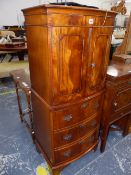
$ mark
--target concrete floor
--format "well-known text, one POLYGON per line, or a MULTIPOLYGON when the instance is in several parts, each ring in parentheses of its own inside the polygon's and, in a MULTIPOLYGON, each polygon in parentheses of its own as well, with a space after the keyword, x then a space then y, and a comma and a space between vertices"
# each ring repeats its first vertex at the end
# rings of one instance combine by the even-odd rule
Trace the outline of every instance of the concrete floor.
MULTIPOLYGON (((36 149, 32 142, 31 137, 24 125, 20 121, 18 115, 18 110, 15 91, 11 81, 7 79, 5 82, 0 83, 0 175, 36 175, 36 170, 37 166, 45 164, 45 161, 41 155, 37 153, 36 149)), ((120 132, 110 132, 107 143, 106 150, 102 155, 100 152, 99 147, 95 153, 91 152, 68 166, 60 173, 63 175, 131 175, 131 135, 126 136, 128 137, 123 138, 120 132)))

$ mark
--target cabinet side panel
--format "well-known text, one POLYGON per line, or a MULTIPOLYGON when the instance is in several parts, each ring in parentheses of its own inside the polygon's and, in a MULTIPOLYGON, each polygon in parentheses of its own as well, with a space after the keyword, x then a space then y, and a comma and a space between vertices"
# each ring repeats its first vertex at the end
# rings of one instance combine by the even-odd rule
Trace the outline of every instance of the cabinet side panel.
POLYGON ((35 136, 40 145, 44 151, 46 155, 49 159, 51 161, 53 161, 52 154, 52 144, 51 140, 52 136, 51 115, 49 108, 42 102, 38 96, 36 96, 32 91, 32 99, 33 115, 33 127, 35 134, 35 136))
POLYGON ((38 26, 27 26, 27 40, 28 48, 29 62, 31 81, 31 86, 45 101, 49 102, 49 68, 48 49, 48 30, 46 27, 38 26))

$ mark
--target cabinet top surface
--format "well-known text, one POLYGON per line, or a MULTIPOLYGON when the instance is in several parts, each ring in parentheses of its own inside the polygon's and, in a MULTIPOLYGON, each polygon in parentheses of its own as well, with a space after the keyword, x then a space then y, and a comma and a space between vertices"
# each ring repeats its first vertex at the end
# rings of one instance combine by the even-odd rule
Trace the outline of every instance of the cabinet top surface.
POLYGON ((24 9, 21 10, 25 13, 24 14, 32 12, 36 10, 41 10, 41 14, 43 12, 49 13, 47 12, 50 12, 50 10, 53 12, 52 10, 58 10, 58 12, 62 10, 64 11, 68 11, 72 10, 75 14, 75 11, 79 10, 79 11, 83 12, 81 11, 88 11, 86 12, 90 11, 98 13, 104 13, 104 14, 108 12, 108 14, 113 15, 113 16, 117 14, 117 13, 113 11, 109 11, 92 8, 84 7, 73 6, 57 5, 44 4, 42 5, 36 6, 24 9))
POLYGON ((122 77, 130 76, 131 78, 131 64, 127 64, 117 63, 117 64, 112 62, 111 63, 108 67, 107 74, 107 79, 114 79, 114 80, 118 79, 122 77))

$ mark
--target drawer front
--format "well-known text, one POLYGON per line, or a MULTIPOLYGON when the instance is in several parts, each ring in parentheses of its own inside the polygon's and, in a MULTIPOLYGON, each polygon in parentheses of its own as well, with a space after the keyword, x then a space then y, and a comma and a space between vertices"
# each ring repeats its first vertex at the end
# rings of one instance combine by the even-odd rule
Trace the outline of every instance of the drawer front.
POLYGON ((55 148, 58 147, 65 145, 74 141, 78 139, 79 138, 78 131, 78 127, 75 127, 71 129, 66 129, 65 131, 59 132, 55 132, 54 135, 54 146, 55 148))
POLYGON ((90 136, 83 140, 82 140, 79 142, 81 146, 80 145, 81 151, 82 152, 88 151, 86 150, 90 148, 91 147, 92 147, 93 144, 98 141, 98 130, 97 130, 90 135, 90 136))
POLYGON ((116 87, 117 85, 117 89, 118 91, 123 90, 126 88, 127 90, 127 88, 131 88, 131 79, 128 79, 128 80, 117 83, 116 87))
POLYGON ((92 116, 90 120, 88 120, 85 122, 79 124, 79 138, 83 137, 84 136, 89 133, 89 132, 93 130, 97 127, 98 127, 100 123, 99 118, 99 116, 95 114, 95 115, 92 116))
POLYGON ((73 159, 73 158, 82 153, 88 151, 88 150, 98 139, 98 131, 93 131, 95 132, 90 133, 88 137, 83 140, 79 140, 78 142, 71 146, 61 149, 60 149, 56 151, 54 151, 55 159, 55 163, 59 163, 73 159))
POLYGON ((112 123, 117 120, 118 120, 123 117, 129 114, 131 114, 131 105, 129 105, 129 106, 116 112, 112 115, 110 117, 110 123, 112 123))
POLYGON ((101 98, 102 100, 101 96, 98 96, 90 100, 86 101, 82 103, 80 108, 81 112, 81 116, 84 118, 88 116, 90 116, 94 114, 100 110, 101 108, 101 102, 102 104, 101 98))
POLYGON ((50 16, 48 18, 48 24, 54 26, 84 26, 88 27, 95 26, 114 26, 114 19, 111 17, 104 18, 106 17, 104 16, 99 16, 101 17, 86 15, 82 15, 66 14, 50 14, 50 16))
POLYGON ((56 130, 64 128, 70 126, 79 122, 79 116, 80 114, 79 105, 78 105, 71 107, 57 111, 53 113, 53 129, 56 130))
POLYGON ((131 88, 126 88, 128 89, 124 89, 122 90, 117 92, 117 94, 113 103, 114 109, 114 111, 118 110, 127 106, 130 104, 131 104, 131 88))
POLYGON ((83 16, 75 15, 61 14, 63 15, 57 14, 53 14, 49 16, 48 21, 49 24, 55 26, 73 26, 71 25, 76 26, 83 26, 84 24, 84 18, 83 16))
POLYGON ((93 131, 97 126, 98 128, 99 123, 99 119, 98 115, 94 114, 96 115, 94 115, 88 119, 86 121, 82 122, 74 127, 73 128, 64 130, 65 131, 54 132, 54 146, 55 148, 58 147, 71 143, 74 141, 78 140, 82 137, 86 135, 91 131, 93 131))
POLYGON ((70 127, 71 125, 76 124, 83 121, 94 114, 101 110, 102 98, 101 94, 100 96, 95 97, 90 100, 87 100, 77 105, 70 106, 69 108, 64 109, 57 111, 53 113, 53 128, 54 130, 58 130, 66 127, 70 127))
POLYGON ((105 17, 100 17, 90 16, 86 16, 85 19, 85 25, 88 26, 92 26, 90 25, 95 26, 104 26, 102 25, 107 26, 114 26, 114 20, 113 19, 109 17, 105 19, 105 17))

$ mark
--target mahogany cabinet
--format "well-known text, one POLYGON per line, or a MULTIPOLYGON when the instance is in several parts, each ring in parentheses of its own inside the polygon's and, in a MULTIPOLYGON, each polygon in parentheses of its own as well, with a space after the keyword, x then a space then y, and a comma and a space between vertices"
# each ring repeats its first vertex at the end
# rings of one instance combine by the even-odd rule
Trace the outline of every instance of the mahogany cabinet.
POLYGON ((101 145, 101 152, 103 152, 105 148, 107 138, 109 129, 112 124, 117 124, 123 131, 123 135, 127 135, 128 133, 129 128, 131 124, 131 64, 120 64, 122 63, 112 61, 112 62, 109 66, 107 71, 107 75, 106 88, 104 100, 102 120, 101 119, 102 125, 101 145))
POLYGON ((35 134, 35 142, 45 157, 54 174, 59 173, 58 169, 62 168, 74 160, 78 159, 83 155, 91 150, 96 148, 98 143, 98 137, 102 105, 105 79, 108 62, 111 38, 114 24, 115 13, 100 10, 78 7, 59 6, 51 5, 44 5, 26 9, 23 10, 24 14, 27 33, 27 40, 29 57, 29 61, 31 81, 32 96, 33 116, 33 126, 35 134))

